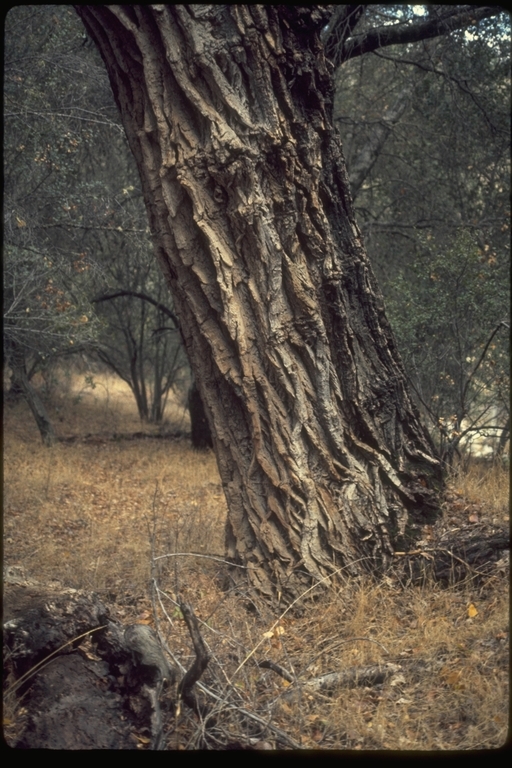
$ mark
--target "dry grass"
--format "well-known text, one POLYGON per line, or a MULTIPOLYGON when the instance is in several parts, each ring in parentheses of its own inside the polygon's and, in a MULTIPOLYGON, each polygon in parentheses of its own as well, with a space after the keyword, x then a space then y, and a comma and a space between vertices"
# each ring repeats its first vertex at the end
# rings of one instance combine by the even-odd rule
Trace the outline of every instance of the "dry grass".
MULTIPOLYGON (((43 448, 25 404, 6 405, 4 415, 4 564, 21 566, 29 578, 99 592, 121 621, 156 622, 176 661, 187 667, 192 657, 190 638, 176 605, 178 595, 193 606, 212 657, 203 681, 222 701, 205 698, 217 720, 205 738, 205 727, 185 711, 178 724, 167 723, 167 747, 183 749, 263 738, 273 746, 286 746, 272 730, 241 714, 245 709, 285 732, 297 744, 307 749, 467 750, 499 747, 506 741, 508 726, 508 581, 498 573, 479 585, 470 582, 452 589, 429 586, 404 588, 391 579, 377 584, 371 581, 342 583, 314 602, 305 603, 302 615, 289 612, 280 618, 279 610, 224 587, 225 565, 213 559, 174 555, 185 552, 222 556, 226 508, 213 454, 193 452, 187 438, 111 439, 112 434, 142 431, 127 392, 106 378, 76 398, 81 385, 77 378, 62 397, 55 394, 51 410, 61 437, 95 434, 95 440, 60 443, 50 450, 43 448), (276 673, 256 665, 267 658, 282 666, 298 681, 361 666, 391 662, 401 665, 401 671, 380 685, 339 688, 327 694, 301 692, 298 699, 286 698, 291 686, 276 673), (159 587, 156 612, 151 606, 151 574, 159 587)), ((492 520, 503 523, 508 514, 508 472, 481 465, 454 479, 453 492, 463 494, 492 520)), ((186 429, 182 406, 176 402, 168 409, 166 430, 186 429)))
MULTIPOLYGON (((27 574, 41 581, 57 580, 68 586, 101 592, 122 588, 134 593, 147 594, 150 561, 148 526, 156 514, 159 529, 189 551, 202 546, 206 539, 221 553, 225 506, 213 453, 196 455, 185 438, 158 440, 158 427, 141 426, 128 393, 107 379, 91 396, 54 403, 51 409, 59 436, 93 434, 92 440, 58 444, 48 451, 41 445, 36 426, 24 402, 6 408, 4 422, 4 550, 6 562, 22 564, 27 574), (112 439, 112 433, 128 434, 142 431, 149 436, 146 440, 112 439), (120 408, 112 407, 117 395, 120 408)), ((169 410, 180 417, 178 428, 184 422, 183 413, 175 403, 169 410)), ((167 427, 176 426, 167 415, 167 427)))
POLYGON ((455 473, 450 486, 463 497, 469 499, 474 503, 484 505, 490 520, 496 523, 508 522, 510 479, 510 473, 499 463, 494 463, 482 460, 480 462, 476 461, 472 464, 470 471, 455 473))

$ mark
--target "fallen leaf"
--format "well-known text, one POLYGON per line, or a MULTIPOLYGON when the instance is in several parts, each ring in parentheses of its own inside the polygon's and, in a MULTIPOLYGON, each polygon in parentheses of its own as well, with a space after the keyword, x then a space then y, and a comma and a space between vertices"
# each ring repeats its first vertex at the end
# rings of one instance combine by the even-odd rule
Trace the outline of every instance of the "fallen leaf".
POLYGON ((478 615, 478 611, 473 603, 470 603, 467 610, 468 617, 473 618, 478 615))

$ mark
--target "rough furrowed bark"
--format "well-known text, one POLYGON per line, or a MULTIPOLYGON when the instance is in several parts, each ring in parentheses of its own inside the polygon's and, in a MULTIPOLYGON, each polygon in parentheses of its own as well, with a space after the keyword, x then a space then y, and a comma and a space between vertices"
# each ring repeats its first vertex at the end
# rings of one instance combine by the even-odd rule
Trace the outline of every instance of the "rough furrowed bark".
POLYGON ((353 574, 385 567, 406 536, 435 513, 441 468, 407 391, 403 368, 353 213, 342 150, 331 119, 332 77, 317 34, 328 19, 329 9, 315 6, 157 6, 78 6, 77 10, 102 53, 141 178, 157 254, 172 291, 186 346, 211 425, 218 464, 229 509, 226 543, 228 556, 247 565, 251 581, 262 593, 295 597, 304 586, 341 568, 353 574))

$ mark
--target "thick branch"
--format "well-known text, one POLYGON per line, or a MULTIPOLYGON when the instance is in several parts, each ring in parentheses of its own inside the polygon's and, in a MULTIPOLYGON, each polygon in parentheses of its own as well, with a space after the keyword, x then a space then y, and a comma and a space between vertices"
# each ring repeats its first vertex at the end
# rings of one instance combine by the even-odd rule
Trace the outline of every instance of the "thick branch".
POLYGON ((319 692, 330 693, 342 686, 352 687, 359 686, 372 686, 381 684, 390 677, 401 671, 400 665, 391 663, 352 668, 339 672, 329 673, 307 681, 291 688, 283 694, 283 699, 293 701, 299 699, 301 693, 319 692))
MULTIPOLYGON (((437 37, 475 24, 479 21, 497 15, 503 11, 499 6, 465 6, 451 7, 440 16, 422 21, 380 27, 361 34, 346 38, 344 42, 333 49, 330 57, 336 67, 347 60, 390 45, 403 45, 437 37)), ((325 50, 329 49, 328 42, 325 50)))

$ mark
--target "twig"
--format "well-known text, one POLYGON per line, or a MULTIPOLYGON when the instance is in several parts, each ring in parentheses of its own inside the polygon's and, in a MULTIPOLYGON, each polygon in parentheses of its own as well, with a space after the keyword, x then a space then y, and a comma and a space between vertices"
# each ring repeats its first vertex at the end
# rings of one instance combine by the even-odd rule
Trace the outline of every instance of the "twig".
MULTIPOLYGON (((350 566, 344 566, 325 576, 306 590, 293 601, 283 612, 270 628, 267 632, 272 632, 286 614, 291 610, 293 606, 303 598, 310 592, 319 586, 324 582, 330 579, 349 567, 351 567, 357 563, 367 558, 361 558, 361 559, 350 564, 350 566)), ((231 681, 234 677, 253 655, 262 644, 266 638, 264 636, 237 668, 233 674, 231 681)), ((269 633, 265 633, 266 636, 269 633)))
POLYGON ((491 334, 487 342, 486 343, 482 352, 472 371, 468 377, 463 392, 463 400, 464 402, 468 388, 478 369, 482 363, 484 359, 488 349, 494 337, 501 327, 506 327, 506 323, 504 321, 500 321, 491 334))
POLYGON ((285 669, 280 665, 270 660, 264 660, 256 663, 259 668, 266 668, 270 669, 275 672, 287 681, 291 683, 295 682, 295 678, 285 669))
POLYGON ((161 559, 166 558, 186 556, 190 556, 212 560, 223 563, 231 567, 236 567, 247 570, 251 566, 246 566, 230 562, 219 556, 214 556, 191 552, 182 552, 178 553, 170 553, 163 555, 155 557, 155 561, 161 559))
POLYGON ((477 575, 483 576, 487 576, 490 574, 477 570, 479 569, 474 568, 468 563, 464 560, 454 554, 449 550, 445 548, 439 547, 435 547, 428 551, 436 551, 443 552, 459 562, 467 568, 468 570, 477 575))
MULTIPOLYGON (((264 728, 269 730, 284 744, 294 749, 299 750, 303 748, 284 731, 255 713, 231 703, 203 683, 197 681, 196 686, 203 694, 216 702, 226 709, 235 711, 239 713, 243 716, 257 723, 264 728)), ((185 668, 172 652, 165 641, 161 643, 177 668, 183 673, 186 672, 185 668)), ((159 597, 159 601, 166 616, 167 616, 165 609, 159 597)), ((208 715, 207 719, 215 714, 213 712, 208 715)))
POLYGON ((442 552, 446 554, 463 565, 469 571, 476 575, 487 577, 489 574, 479 570, 470 565, 467 561, 456 555, 449 549, 442 547, 431 547, 420 550, 420 549, 408 552, 395 552, 394 555, 401 557, 415 556, 420 555, 431 561, 434 561, 434 555, 429 553, 442 552))
POLYGON ((196 655, 194 662, 181 681, 178 687, 178 694, 186 704, 199 715, 199 708, 195 697, 192 693, 192 688, 196 682, 200 679, 209 662, 210 658, 200 633, 197 620, 190 605, 184 602, 180 602, 179 605, 191 637, 196 655))
POLYGON ((338 641, 332 645, 325 648, 310 661, 306 667, 304 672, 313 664, 317 661, 320 656, 327 652, 331 651, 343 644, 355 641, 366 641, 377 645, 382 648, 387 655, 389 655, 389 652, 385 646, 381 643, 371 638, 365 637, 354 637, 352 638, 343 639, 338 641))
POLYGON ((400 671, 401 669, 400 665, 392 664, 377 665, 358 668, 354 668, 335 673, 330 673, 317 677, 295 686, 291 689, 282 694, 283 698, 288 699, 297 697, 300 691, 311 692, 317 692, 320 690, 328 690, 340 685, 351 686, 364 685, 368 686, 380 684, 386 680, 386 678, 400 671))

